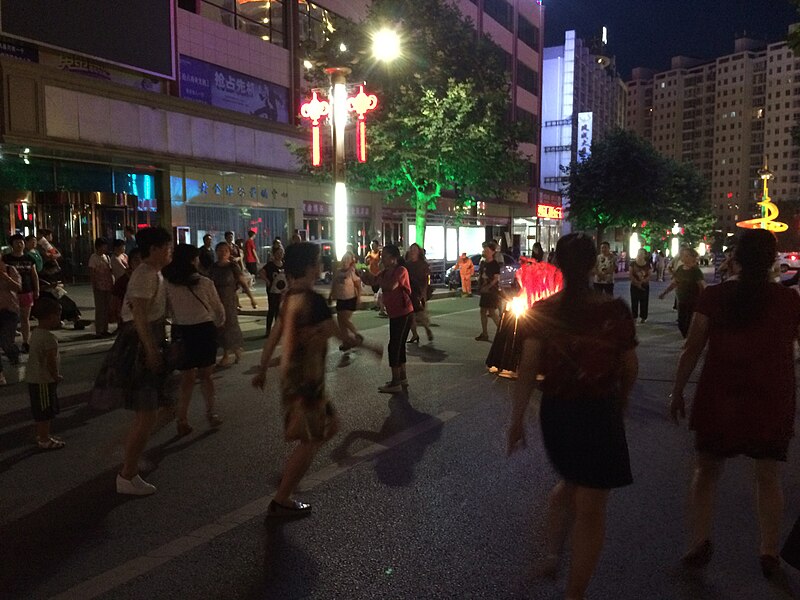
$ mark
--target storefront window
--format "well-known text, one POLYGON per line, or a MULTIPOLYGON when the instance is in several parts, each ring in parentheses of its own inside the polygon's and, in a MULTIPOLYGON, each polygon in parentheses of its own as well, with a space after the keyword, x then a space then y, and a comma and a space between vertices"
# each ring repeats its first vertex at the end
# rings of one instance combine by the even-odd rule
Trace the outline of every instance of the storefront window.
POLYGON ((258 37, 265 41, 282 47, 286 46, 286 16, 284 0, 271 0, 267 1, 259 0, 201 0, 197 6, 197 12, 206 18, 258 37))
POLYGON ((224 232, 233 230, 235 239, 245 239, 248 230, 257 231, 255 240, 259 255, 259 262, 266 262, 268 254, 275 237, 280 237, 283 241, 288 241, 287 210, 238 207, 186 205, 187 224, 192 243, 199 246, 205 233, 211 234, 214 244, 224 241, 224 232))
POLYGON ((321 7, 311 2, 302 2, 299 4, 300 26, 300 36, 301 42, 317 48, 321 47, 328 39, 329 34, 335 31, 337 27, 337 22, 340 17, 321 7))

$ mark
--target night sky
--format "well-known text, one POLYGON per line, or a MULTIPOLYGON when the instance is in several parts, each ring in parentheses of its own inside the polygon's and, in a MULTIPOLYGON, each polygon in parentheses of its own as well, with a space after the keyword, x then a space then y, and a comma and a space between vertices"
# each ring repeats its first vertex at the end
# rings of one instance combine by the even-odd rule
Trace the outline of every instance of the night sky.
POLYGON ((643 66, 661 70, 668 69, 671 56, 682 55, 706 58, 732 53, 735 34, 746 32, 749 37, 775 42, 785 39, 789 24, 800 20, 795 8, 786 0, 545 0, 545 46, 562 45, 565 30, 575 29, 579 37, 586 39, 598 36, 603 24, 609 28, 609 52, 616 56, 618 69, 623 79, 628 79, 632 67, 643 66))

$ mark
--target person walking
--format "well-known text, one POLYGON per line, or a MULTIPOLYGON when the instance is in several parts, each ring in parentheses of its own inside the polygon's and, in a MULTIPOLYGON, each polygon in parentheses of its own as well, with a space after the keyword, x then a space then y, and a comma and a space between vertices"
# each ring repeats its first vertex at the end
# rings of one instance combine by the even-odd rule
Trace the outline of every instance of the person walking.
POLYGON ((616 258, 610 251, 610 246, 608 242, 602 242, 600 246, 600 253, 596 259, 594 289, 613 297, 614 293, 614 280, 617 267, 617 262, 616 258))
POLYGON ((525 412, 539 375, 543 374, 540 422, 545 451, 560 479, 550 494, 546 520, 546 557, 537 570, 539 575, 556 576, 562 547, 568 536, 567 526, 572 517, 571 560, 565 597, 569 600, 583 600, 602 550, 609 490, 633 483, 623 417, 629 394, 637 376, 635 326, 629 310, 623 301, 592 290, 590 281, 596 262, 594 241, 588 236, 574 232, 559 239, 555 250, 557 262, 564 278, 564 290, 536 304, 536 310, 528 311, 520 327, 523 343, 516 385, 513 392, 513 408, 507 442, 509 455, 525 444, 525 412))
POLYGON ((173 404, 166 392, 168 371, 163 357, 166 313, 166 291, 161 270, 170 263, 172 250, 172 235, 163 228, 148 227, 139 230, 136 235, 137 248, 141 254, 142 262, 131 274, 123 303, 119 332, 98 373, 93 391, 93 400, 121 395, 126 409, 135 413, 125 444, 123 465, 116 478, 117 493, 131 495, 148 495, 156 492, 156 487, 142 479, 139 473, 139 461, 161 410, 166 410, 173 404))
MULTIPOLYGON (((371 248, 365 259, 368 269, 369 275, 374 278, 381 272, 382 268, 382 261, 381 263, 382 253, 380 244, 377 239, 371 241, 371 248)), ((373 284, 372 288, 374 295, 374 305, 373 310, 379 310, 379 316, 386 316, 382 299, 380 287, 378 284, 373 284)))
POLYGON ((483 259, 480 264, 478 282, 480 297, 479 307, 482 331, 480 335, 474 338, 478 341, 489 341, 488 332, 488 321, 490 317, 498 329, 501 323, 498 314, 501 303, 499 283, 500 265, 496 260, 497 248, 496 242, 490 241, 484 244, 483 251, 483 259))
POLYGON ((111 303, 114 280, 112 269, 108 255, 109 245, 107 240, 103 237, 95 239, 95 251, 88 260, 89 275, 94 298, 95 310, 95 327, 96 337, 102 338, 110 335, 108 328, 111 315, 111 303))
POLYGON ((281 301, 288 288, 283 261, 285 252, 283 246, 279 243, 273 246, 269 260, 260 271, 260 276, 266 283, 267 303, 268 301, 266 320, 266 336, 269 336, 272 327, 279 314, 281 301))
POLYGON ((205 403, 207 421, 213 429, 223 423, 215 409, 215 387, 212 376, 216 361, 217 347, 216 331, 224 324, 225 310, 212 281, 199 273, 199 250, 190 244, 179 244, 174 250, 172 260, 162 271, 165 281, 168 311, 172 318, 171 337, 171 348, 176 348, 175 367, 181 374, 176 420, 178 436, 189 435, 193 430, 188 421, 188 410, 195 382, 199 380, 205 403))
POLYGON ((641 324, 645 323, 648 317, 650 280, 652 272, 651 264, 646 250, 642 248, 638 251, 636 258, 630 266, 630 284, 631 306, 633 319, 641 318, 641 324))
POLYGON ((336 336, 345 344, 360 344, 360 339, 353 340, 336 326, 324 298, 314 291, 314 286, 320 275, 320 248, 317 243, 297 242, 286 247, 285 268, 290 280, 289 288, 281 306, 281 316, 264 345, 258 371, 251 381, 254 387, 264 390, 267 370, 276 347, 280 343, 282 347, 279 370, 285 440, 296 444, 285 464, 280 483, 268 507, 267 518, 290 518, 308 516, 312 509, 311 505, 294 499, 293 494, 321 445, 333 437, 339 429, 339 417, 325 390, 325 376, 328 339, 336 336))
POLYGON ((216 247, 217 260, 210 269, 209 275, 225 308, 225 323, 219 331, 219 344, 223 350, 223 357, 218 365, 226 367, 239 362, 242 352, 243 338, 238 319, 238 289, 241 287, 249 297, 253 309, 257 309, 257 304, 250 288, 248 280, 232 257, 230 243, 221 241, 216 247))
POLYGON ((202 239, 203 243, 199 250, 199 257, 200 267, 199 267, 201 274, 208 276, 211 267, 216 261, 216 253, 213 245, 213 236, 210 234, 205 234, 202 239))
POLYGON ((659 250, 657 254, 655 264, 657 279, 660 283, 664 281, 664 276, 666 268, 666 258, 663 251, 659 250))
POLYGON ((457 266, 459 270, 462 292, 462 297, 472 297, 472 277, 475 271, 474 262, 463 252, 459 258, 457 266))
POLYGON ((433 333, 430 327, 430 321, 427 311, 427 307, 430 273, 430 267, 425 257, 424 252, 418 244, 412 243, 406 255, 405 266, 408 271, 411 289, 411 299, 414 311, 411 326, 411 337, 408 343, 418 343, 420 339, 417 330, 417 324, 425 329, 428 341, 433 342, 433 333))
POLYGON ((794 361, 794 346, 800 334, 800 297, 795 291, 771 282, 769 276, 777 251, 776 240, 771 232, 757 229, 744 231, 733 255, 739 271, 737 278, 706 289, 700 297, 678 365, 669 407, 670 416, 676 424, 686 413, 685 387, 703 352, 707 348, 689 419, 689 426, 695 433, 696 460, 690 494, 689 519, 689 547, 682 560, 685 566, 699 568, 708 564, 713 554, 711 535, 714 495, 726 459, 741 455, 754 459, 758 523, 760 531, 760 566, 765 577, 773 577, 781 567, 778 556, 784 500, 779 475, 779 464, 786 461, 789 443, 794 433, 796 387, 794 361))
POLYGON ((66 444, 59 438, 51 435, 51 422, 60 411, 57 390, 58 383, 62 380, 59 365, 58 341, 52 331, 61 327, 61 306, 56 300, 49 297, 42 297, 35 302, 32 315, 37 319, 37 326, 31 334, 29 359, 26 365, 25 381, 28 387, 32 416, 35 423, 37 447, 41 450, 55 450, 63 448, 66 444))
MULTIPOLYGON (((18 295, 22 289, 22 280, 20 275, 13 266, 7 265, 0 253, 0 348, 4 352, 12 367, 19 374, 20 363, 19 356, 19 349, 15 342, 16 330, 19 319, 19 304, 18 295)), ((3 373, 2 364, 0 364, 0 386, 8 384, 7 380, 3 373)))
POLYGON ((244 245, 244 261, 246 270, 251 275, 254 281, 258 273, 258 255, 255 241, 256 231, 250 229, 247 233, 247 239, 244 245))
POLYGON ((22 340, 21 353, 27 353, 29 349, 31 308, 39 296, 39 280, 34 261, 25 254, 25 244, 24 237, 20 233, 10 236, 11 253, 4 256, 4 262, 15 269, 19 274, 21 278, 22 289, 18 294, 20 329, 22 340))
POLYGON ((400 393, 408 386, 406 370, 406 342, 408 338, 414 311, 411 299, 411 290, 408 271, 400 262, 401 257, 399 249, 394 244, 388 244, 383 247, 381 261, 383 269, 375 276, 370 273, 363 273, 367 283, 380 286, 383 296, 384 305, 389 318, 388 358, 392 376, 391 380, 379 388, 380 393, 400 393))
MULTIPOLYGON (((335 301, 338 327, 342 334, 358 339, 360 335, 352 321, 352 315, 357 310, 361 300, 361 280, 355 270, 355 255, 351 252, 345 252, 341 259, 339 268, 335 273, 332 279, 329 297, 329 302, 335 301)), ((342 345, 339 350, 345 350, 348 345, 342 345)))
POLYGON ((678 326, 682 336, 687 337, 695 306, 702 291, 705 287, 704 275, 698 265, 698 254, 694 249, 686 247, 681 252, 680 264, 674 271, 671 283, 658 297, 663 300, 673 289, 675 291, 678 314, 678 326))
POLYGON ((135 229, 131 226, 125 226, 124 231, 124 253, 129 256, 133 250, 137 247, 136 237, 136 233, 135 229))

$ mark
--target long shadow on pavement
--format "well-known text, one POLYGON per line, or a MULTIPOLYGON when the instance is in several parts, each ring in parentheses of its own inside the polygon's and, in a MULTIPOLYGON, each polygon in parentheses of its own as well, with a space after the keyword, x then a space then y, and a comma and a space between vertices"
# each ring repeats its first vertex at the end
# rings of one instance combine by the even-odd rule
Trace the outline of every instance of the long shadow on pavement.
MULTIPOLYGON (((404 453, 399 461, 397 452, 382 452, 375 460, 375 470, 380 481, 389 486, 398 487, 410 485, 414 480, 414 467, 423 457, 427 447, 437 441, 441 435, 443 424, 438 421, 433 427, 400 444, 396 451, 404 453)), ((339 464, 346 463, 350 457, 349 448, 354 441, 361 439, 380 444, 389 438, 414 426, 436 418, 429 414, 419 411, 412 406, 406 393, 395 393, 389 401, 390 412, 379 431, 355 430, 347 434, 339 446, 332 450, 331 457, 339 464)))
MULTIPOLYGON (((116 468, 106 470, 80 485, 53 499, 41 507, 15 521, 0 526, 0 588, 3 592, 2 598, 29 598, 33 589, 43 581, 43 575, 50 576, 57 572, 66 557, 75 554, 81 546, 93 545, 107 536, 105 521, 107 515, 126 502, 135 501, 138 497, 121 495, 115 492, 114 483, 117 472, 116 468)), ((144 461, 148 466, 142 473, 151 473, 166 456, 182 450, 214 434, 216 430, 209 430, 180 444, 173 443, 180 438, 174 437, 146 452, 144 461)))
POLYGON ((286 535, 284 528, 288 523, 267 519, 265 523, 263 580, 254 585, 247 597, 255 600, 279 598, 288 600, 313 597, 318 575, 318 570, 315 560, 299 546, 293 545, 286 535))

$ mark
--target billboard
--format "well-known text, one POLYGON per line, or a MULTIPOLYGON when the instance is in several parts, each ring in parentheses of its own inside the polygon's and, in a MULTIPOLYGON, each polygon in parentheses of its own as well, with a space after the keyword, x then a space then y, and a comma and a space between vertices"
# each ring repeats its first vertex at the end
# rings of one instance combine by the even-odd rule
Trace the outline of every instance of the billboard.
POLYGON ((282 123, 289 123, 288 98, 289 92, 288 88, 187 56, 180 55, 180 96, 184 98, 282 123))
POLYGON ((0 0, 0 30, 4 35, 120 65, 150 74, 171 79, 175 79, 174 24, 174 1, 170 0, 74 0, 55 3, 51 0, 0 0))
POLYGON ((582 162, 589 158, 591 151, 593 123, 593 112, 582 112, 578 114, 578 136, 577 161, 582 162))

